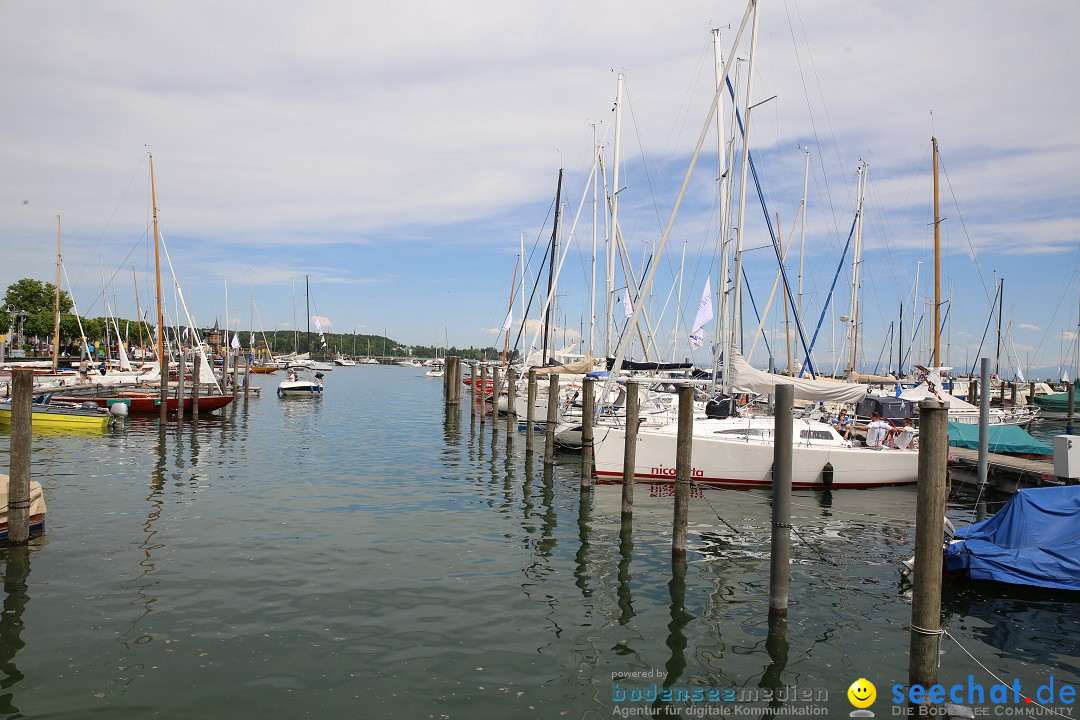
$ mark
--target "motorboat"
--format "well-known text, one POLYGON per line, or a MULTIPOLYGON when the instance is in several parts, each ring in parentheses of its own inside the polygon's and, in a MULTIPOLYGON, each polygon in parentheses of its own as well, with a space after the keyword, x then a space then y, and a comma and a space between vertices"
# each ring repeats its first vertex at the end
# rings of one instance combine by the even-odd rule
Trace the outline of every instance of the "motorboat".
POLYGON ((277 390, 278 397, 308 396, 322 396, 324 374, 304 367, 291 367, 286 370, 286 379, 279 384, 277 390))

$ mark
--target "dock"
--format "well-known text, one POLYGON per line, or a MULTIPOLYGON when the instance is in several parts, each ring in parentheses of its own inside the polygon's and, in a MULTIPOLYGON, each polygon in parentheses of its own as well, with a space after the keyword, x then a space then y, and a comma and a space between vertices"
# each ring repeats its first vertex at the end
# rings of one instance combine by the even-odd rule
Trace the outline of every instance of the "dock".
MULTIPOLYGON (((1022 458, 1004 454, 988 453, 987 481, 990 486, 1003 491, 1012 493, 1021 488, 1064 484, 1062 480, 1055 477, 1053 458, 1047 459, 1022 458)), ((952 479, 966 484, 977 484, 978 450, 950 446, 948 450, 948 462, 950 468, 969 472, 952 473, 952 479)))

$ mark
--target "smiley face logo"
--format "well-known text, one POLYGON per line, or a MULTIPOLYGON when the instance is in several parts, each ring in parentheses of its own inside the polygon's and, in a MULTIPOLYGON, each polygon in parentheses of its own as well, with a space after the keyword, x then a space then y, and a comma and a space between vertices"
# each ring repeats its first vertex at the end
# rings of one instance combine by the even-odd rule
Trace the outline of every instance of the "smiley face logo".
POLYGON ((876 688, 872 683, 864 678, 860 678, 853 683, 848 689, 847 694, 849 700, 854 707, 861 709, 867 708, 874 703, 876 696, 876 688))

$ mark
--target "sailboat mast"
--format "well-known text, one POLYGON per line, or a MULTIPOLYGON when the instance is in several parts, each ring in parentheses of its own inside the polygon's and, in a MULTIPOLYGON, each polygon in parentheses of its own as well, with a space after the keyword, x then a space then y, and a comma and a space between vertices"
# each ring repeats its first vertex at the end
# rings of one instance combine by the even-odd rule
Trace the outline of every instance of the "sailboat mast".
POLYGON ((867 167, 864 162, 857 171, 857 205, 856 212, 855 245, 852 268, 852 278, 850 322, 851 328, 851 358, 848 370, 849 376, 856 371, 857 357, 858 323, 858 311, 859 273, 861 261, 862 243, 863 215, 864 191, 867 167))
POLYGON ((940 342, 939 337, 940 315, 940 223, 939 200, 938 155, 938 148, 936 137, 932 137, 933 155, 933 183, 934 205, 934 255, 935 259, 934 268, 934 315, 933 338, 933 367, 940 367, 940 342))
POLYGON ((134 266, 133 267, 133 283, 136 301, 137 317, 138 320, 137 325, 139 330, 140 340, 139 346, 140 348, 140 360, 145 363, 145 346, 143 336, 143 316, 139 300, 137 278, 134 266))
MULTIPOLYGON (((555 205, 555 212, 549 262, 548 289, 548 298, 552 298, 552 289, 554 281, 554 266, 557 249, 557 243, 561 213, 561 188, 564 169, 560 168, 559 172, 555 205)), ((550 325, 553 303, 549 301, 544 320, 542 350, 542 362, 546 367, 548 360, 550 325)))
POLYGON ((52 362, 52 371, 55 375, 58 370, 58 354, 60 339, 60 272, 61 254, 60 250, 61 234, 61 227, 60 216, 57 214, 57 250, 56 273, 54 333, 53 353, 52 362))
POLYGON ((157 351, 160 379, 160 420, 164 424, 167 414, 167 398, 168 364, 165 356, 163 322, 160 261, 160 240, 158 218, 158 209, 156 201, 156 190, 152 158, 150 153, 149 162, 151 181, 154 241, 155 271, 157 312, 157 351))
POLYGON ((505 366, 507 362, 507 357, 509 337, 511 325, 510 321, 514 299, 514 292, 517 279, 517 270, 522 258, 519 256, 516 261, 512 278, 512 282, 509 295, 509 299, 507 319, 505 330, 505 334, 504 347, 502 357, 502 365, 505 366))
POLYGON ((618 212, 619 176, 621 160, 621 147, 622 101, 625 75, 618 72, 614 124, 613 171, 613 182, 610 201, 610 220, 609 235, 606 251, 606 292, 605 315, 605 357, 612 357, 611 340, 615 328, 614 309, 615 278, 618 229, 618 212))
POLYGON ((995 375, 1001 376, 1000 366, 1001 344, 1001 331, 1002 321, 1003 299, 1003 277, 999 281, 997 320, 997 332, 995 358, 995 375))
POLYGON ((305 275, 306 310, 307 321, 306 338, 306 349, 309 354, 311 350, 310 321, 310 299, 309 276, 305 275))

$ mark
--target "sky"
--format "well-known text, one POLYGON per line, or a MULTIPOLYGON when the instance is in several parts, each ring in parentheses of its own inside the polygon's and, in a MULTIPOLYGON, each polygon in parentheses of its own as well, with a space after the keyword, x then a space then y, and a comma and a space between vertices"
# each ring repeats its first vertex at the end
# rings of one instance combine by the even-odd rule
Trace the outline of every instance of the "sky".
MULTIPOLYGON (((149 3, 8 0, 0 4, 0 287, 27 276, 52 282, 59 214, 65 280, 82 315, 134 317, 148 307, 154 289, 149 154, 152 152, 160 230, 175 272, 164 280, 170 317, 179 285, 196 324, 274 330, 305 329, 309 316, 331 332, 386 335, 418 345, 496 346, 526 245, 526 293, 541 274, 560 167, 563 169, 561 246, 570 246, 557 287, 555 343, 603 354, 603 185, 610 191, 618 164, 618 222, 636 278, 655 265, 655 286, 646 301, 658 351, 666 358, 710 362, 686 341, 707 277, 718 287, 717 126, 708 119, 714 92, 713 28, 743 105, 750 65, 750 26, 733 49, 746 8, 742 1, 149 3), (591 332, 594 137, 603 145, 596 332, 591 332), (677 213, 672 213, 700 135, 705 143, 677 213), (615 127, 616 76, 626 79, 617 144, 615 127)), ((1070 0, 868 3, 859 0, 762 0, 751 90, 749 143, 767 212, 788 252, 784 261, 793 296, 801 275, 806 342, 819 370, 844 369, 854 248, 842 254, 855 215, 857 169, 867 163, 859 294, 859 369, 883 371, 894 365, 899 343, 911 362, 927 364, 933 299, 932 135, 940 145, 942 363, 969 370, 980 356, 997 357, 997 316, 990 311, 1002 282, 1001 374, 1075 377, 1077 314, 1080 312, 1080 93, 1074 92, 1080 5, 1070 0), (810 170, 805 215, 800 215, 807 151, 810 170)), ((748 188, 743 235, 745 279, 754 303, 764 311, 778 270, 757 190, 748 188)), ((744 352, 763 336, 778 367, 786 364, 785 319, 779 298, 757 334, 748 316, 744 352)), ((759 340, 750 359, 761 368, 769 361, 759 340)), ((622 273, 614 281, 616 303, 627 293, 622 273)), ((512 342, 522 317, 519 287, 512 342)))

